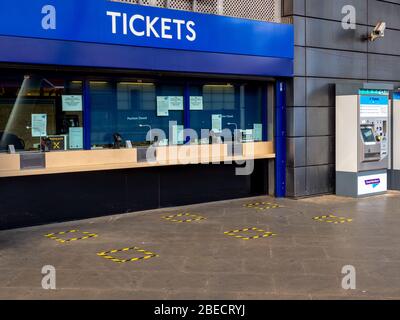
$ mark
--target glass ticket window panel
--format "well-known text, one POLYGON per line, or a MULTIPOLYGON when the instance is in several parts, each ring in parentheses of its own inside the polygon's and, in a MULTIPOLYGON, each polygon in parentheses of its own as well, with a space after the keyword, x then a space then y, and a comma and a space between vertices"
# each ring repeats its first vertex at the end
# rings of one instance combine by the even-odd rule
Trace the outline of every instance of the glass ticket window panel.
POLYGON ((0 78, 0 151, 4 152, 8 150, 8 145, 14 145, 16 151, 38 151, 40 142, 52 138, 57 142, 49 145, 50 151, 59 151, 83 148, 82 81, 48 77, 36 75, 20 75, 22 76, 0 78), (75 105, 66 111, 63 96, 74 97, 75 105), (72 126, 76 128, 72 130, 75 145, 71 146, 69 138, 72 126))
POLYGON ((114 140, 113 135, 118 134, 121 136, 123 141, 130 140, 134 146, 149 145, 155 138, 147 134, 152 129, 157 129, 162 130, 165 134, 165 139, 164 144, 169 143, 173 140, 170 136, 169 126, 175 124, 179 126, 183 125, 184 118, 183 101, 184 90, 183 86, 158 83, 149 81, 115 82, 98 82, 92 81, 90 85, 92 123, 91 128, 91 142, 93 148, 112 148, 114 140), (160 98, 170 101, 170 106, 166 105, 166 109, 161 110, 159 102, 160 98))
POLYGON ((166 143, 174 145, 184 143, 183 139, 183 135, 179 136, 177 128, 184 129, 184 85, 163 84, 157 85, 157 109, 155 113, 156 116, 152 119, 154 122, 153 126, 158 129, 162 130, 165 134, 166 143), (164 104, 167 99, 168 99, 169 108, 168 112, 168 116, 161 116, 160 113, 164 110, 160 110, 160 100, 164 100, 164 104))
POLYGON ((218 134, 218 131, 228 129, 233 133, 237 130, 244 134, 246 133, 251 137, 250 140, 257 141, 263 140, 263 134, 264 128, 266 122, 263 118, 263 108, 267 108, 263 103, 263 87, 260 85, 236 84, 205 84, 201 85, 192 85, 190 88, 190 127, 196 131, 200 142, 204 143, 206 139, 201 137, 201 130, 206 129, 218 134))
POLYGON ((116 125, 117 121, 116 116, 117 112, 116 95, 116 90, 112 83, 100 81, 90 82, 90 93, 91 127, 91 143, 93 148, 102 147, 111 147, 113 142, 113 136, 112 136, 116 129, 116 125))
POLYGON ((152 124, 152 118, 154 115, 156 108, 156 85, 153 83, 139 83, 121 82, 117 84, 117 111, 116 115, 117 119, 116 128, 117 132, 122 136, 124 140, 129 140, 136 144, 140 144, 146 142, 146 135, 152 124))

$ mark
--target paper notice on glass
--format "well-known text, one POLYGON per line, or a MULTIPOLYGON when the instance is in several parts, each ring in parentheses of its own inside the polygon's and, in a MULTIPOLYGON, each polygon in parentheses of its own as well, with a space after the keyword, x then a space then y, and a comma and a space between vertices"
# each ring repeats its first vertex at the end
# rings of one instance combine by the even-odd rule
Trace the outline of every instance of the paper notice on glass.
POLYGON ((125 143, 126 148, 128 149, 132 149, 133 147, 131 140, 126 140, 125 143))
POLYGON ((40 137, 47 136, 47 114, 32 114, 31 117, 31 131, 32 137, 40 137))
POLYGON ((203 110, 203 96, 190 96, 190 110, 203 110))
POLYGON ((256 123, 254 124, 253 133, 254 141, 262 141, 262 137, 263 125, 258 123, 256 123))
POLYGON ((184 140, 183 136, 184 134, 184 126, 182 125, 173 125, 172 128, 172 136, 171 143, 172 145, 176 145, 183 144, 184 140))
POLYGON ((70 127, 69 130, 69 148, 72 149, 83 149, 83 128, 81 127, 70 127))
POLYGON ((184 101, 183 96, 170 96, 169 99, 169 110, 176 111, 180 111, 184 110, 184 101))
POLYGON ((242 130, 242 141, 245 142, 253 142, 254 140, 254 133, 252 129, 245 129, 247 130, 242 130))
POLYGON ((222 115, 220 114, 213 114, 212 117, 212 130, 215 132, 221 132, 222 130, 222 115))
POLYGON ((169 115, 169 97, 167 96, 158 96, 157 99, 157 116, 164 117, 170 116, 169 115))
POLYGON ((82 95, 62 95, 62 111, 82 111, 83 102, 82 97, 82 95))

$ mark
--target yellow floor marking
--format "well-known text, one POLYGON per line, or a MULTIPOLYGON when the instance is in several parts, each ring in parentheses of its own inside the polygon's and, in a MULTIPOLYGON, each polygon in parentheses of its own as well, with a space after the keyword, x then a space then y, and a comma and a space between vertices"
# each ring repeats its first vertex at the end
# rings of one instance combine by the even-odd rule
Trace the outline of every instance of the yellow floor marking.
POLYGON ((275 236, 277 235, 277 234, 270 232, 265 231, 265 230, 254 227, 252 228, 244 228, 239 230, 227 231, 223 234, 244 240, 248 240, 264 238, 275 236), (250 231, 254 231, 259 233, 259 235, 252 236, 244 235, 242 234, 245 234, 250 231))
POLYGON ((90 238, 94 238, 98 236, 98 235, 93 233, 87 232, 81 232, 84 235, 81 237, 76 237, 75 233, 77 233, 81 231, 77 230, 71 230, 67 231, 64 231, 56 233, 50 233, 43 236, 61 243, 73 242, 71 241, 85 240, 90 238), (71 234, 72 233, 73 233, 75 237, 68 239, 63 239, 58 236, 71 234))
POLYGON ((186 222, 192 222, 197 221, 206 220, 206 218, 202 216, 196 214, 186 213, 180 213, 182 214, 178 214, 167 216, 162 217, 162 218, 171 222, 181 223, 186 222), (184 219, 176 219, 178 218, 182 218, 184 219), (187 219, 186 219, 183 217, 187 217, 187 219))
POLYGON ((130 247, 132 248, 115 249, 103 252, 97 253, 98 256, 102 257, 111 261, 119 263, 132 262, 143 260, 147 260, 155 257, 159 257, 160 256, 152 252, 136 247, 130 247), (108 254, 112 253, 125 252, 127 251, 134 251, 145 254, 141 257, 135 257, 127 259, 119 259, 108 254))
POLYGON ((321 216, 313 217, 313 220, 321 222, 331 223, 336 224, 340 224, 349 223, 353 221, 353 219, 351 219, 344 217, 340 217, 333 215, 325 215, 321 216))
POLYGON ((259 211, 272 209, 281 208, 282 208, 282 206, 276 203, 266 202, 258 202, 254 203, 244 204, 243 206, 248 208, 251 209, 259 210, 259 211))

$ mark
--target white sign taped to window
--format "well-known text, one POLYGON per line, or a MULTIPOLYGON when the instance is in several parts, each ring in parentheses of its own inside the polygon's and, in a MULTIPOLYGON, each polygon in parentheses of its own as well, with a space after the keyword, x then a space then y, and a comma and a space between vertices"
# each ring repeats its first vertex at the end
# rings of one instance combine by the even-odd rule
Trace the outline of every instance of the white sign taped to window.
POLYGON ((82 97, 82 95, 62 95, 62 110, 65 111, 82 111, 83 102, 82 97))
POLYGON ((169 110, 172 111, 180 111, 184 110, 184 101, 183 96, 169 96, 169 110))
POLYGON ((157 116, 161 117, 165 117, 169 116, 169 97, 165 96, 157 96, 157 116))
POLYGON ((212 117, 212 130, 215 132, 221 132, 222 130, 222 115, 220 114, 213 114, 212 117))
POLYGON ((43 137, 47 135, 47 114, 32 114, 31 117, 31 131, 32 137, 43 137))
POLYGON ((81 127, 70 127, 69 130, 69 148, 72 149, 83 149, 83 128, 81 127))
POLYGON ((203 96, 190 96, 190 110, 203 110, 204 106, 203 105, 203 96))

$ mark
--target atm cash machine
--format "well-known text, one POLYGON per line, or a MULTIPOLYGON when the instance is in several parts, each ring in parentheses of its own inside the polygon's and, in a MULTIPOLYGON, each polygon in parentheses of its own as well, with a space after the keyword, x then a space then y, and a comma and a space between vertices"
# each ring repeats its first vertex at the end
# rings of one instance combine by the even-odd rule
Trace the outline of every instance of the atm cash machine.
POLYGON ((400 190, 400 89, 392 93, 392 140, 391 159, 389 169, 389 186, 391 190, 400 190))
POLYGON ((360 197, 385 193, 388 188, 388 172, 390 148, 390 89, 380 85, 380 89, 371 88, 371 84, 357 86, 341 85, 336 85, 336 194, 343 196, 360 197))

